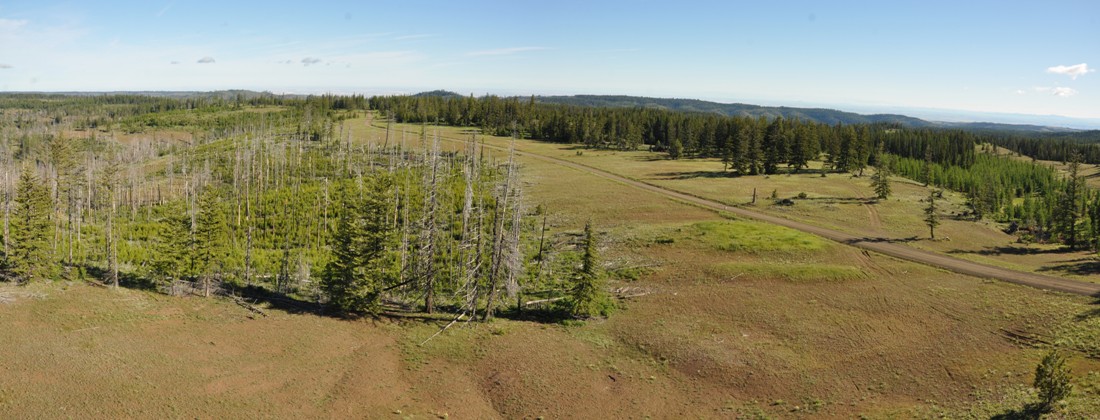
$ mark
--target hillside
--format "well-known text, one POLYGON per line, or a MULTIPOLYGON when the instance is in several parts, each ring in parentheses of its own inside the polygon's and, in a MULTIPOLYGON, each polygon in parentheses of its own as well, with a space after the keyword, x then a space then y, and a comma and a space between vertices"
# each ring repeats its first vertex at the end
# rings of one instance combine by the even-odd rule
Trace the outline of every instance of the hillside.
POLYGON ((1080 132, 1074 129, 1027 124, 1010 124, 986 122, 950 122, 930 121, 899 114, 862 114, 826 108, 773 107, 739 103, 720 103, 693 99, 641 97, 617 95, 574 95, 572 96, 539 96, 535 98, 538 102, 596 107, 642 107, 684 112, 712 113, 728 116, 756 117, 797 119, 827 124, 897 124, 912 128, 953 128, 978 132, 1027 133, 1049 133, 1072 134, 1080 132))
POLYGON ((638 107, 664 109, 673 111, 715 113, 728 116, 765 117, 770 119, 779 116, 790 119, 810 120, 830 124, 896 123, 914 127, 932 126, 929 122, 903 115, 889 114, 864 115, 836 110, 819 108, 771 107, 739 103, 728 104, 692 99, 673 99, 626 96, 576 95, 574 96, 541 96, 536 99, 542 102, 598 107, 638 107))

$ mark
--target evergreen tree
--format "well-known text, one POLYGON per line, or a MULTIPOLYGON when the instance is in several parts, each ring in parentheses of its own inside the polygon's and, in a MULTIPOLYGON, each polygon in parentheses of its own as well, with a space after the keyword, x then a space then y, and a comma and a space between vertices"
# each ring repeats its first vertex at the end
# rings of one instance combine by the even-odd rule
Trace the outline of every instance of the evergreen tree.
POLYGON ((185 212, 180 208, 177 213, 171 214, 163 219, 157 232, 153 239, 154 256, 151 269, 153 276, 166 281, 182 279, 185 271, 186 263, 190 258, 189 252, 189 221, 185 216, 185 212))
POLYGON ((968 204, 974 213, 976 219, 979 220, 997 211, 996 192, 992 183, 981 183, 972 187, 968 194, 968 204))
POLYGON ((812 136, 810 125, 803 125, 793 131, 795 137, 791 143, 791 148, 788 161, 788 166, 792 167, 796 173, 801 169, 807 167, 809 161, 815 159, 818 152, 818 141, 812 136))
POLYGON ((925 187, 927 187, 933 180, 933 169, 932 150, 930 146, 925 148, 924 157, 924 163, 922 169, 921 178, 925 187))
POLYGON ((936 199, 937 193, 936 189, 932 189, 928 197, 928 204, 924 210, 925 216, 924 221, 929 228, 930 235, 930 239, 935 239, 935 228, 940 225, 939 217, 937 213, 936 199))
POLYGON ((10 230, 11 242, 10 253, 7 257, 7 264, 11 277, 22 284, 35 280, 51 278, 55 273, 52 248, 50 244, 52 224, 50 220, 51 206, 49 192, 29 166, 24 166, 17 185, 14 211, 12 215, 10 230))
POLYGON ((675 137, 670 140, 668 154, 671 159, 678 159, 683 156, 684 147, 682 143, 678 137, 675 137))
POLYGON ((783 122, 782 118, 777 118, 767 127, 764 138, 765 153, 763 166, 764 165, 764 174, 774 174, 778 172, 778 164, 788 161, 788 150, 787 137, 783 126, 783 122))
POLYGON ((876 195, 877 199, 887 199, 891 193, 891 188, 889 183, 890 167, 887 156, 882 156, 877 167, 875 172, 871 178, 871 183, 876 195))
POLYGON ((396 238, 396 231, 386 217, 394 212, 390 195, 394 181, 386 174, 377 174, 365 181, 366 192, 351 184, 345 184, 342 189, 341 200, 344 210, 339 220, 336 233, 333 239, 332 259, 324 268, 321 279, 321 286, 335 308, 345 314, 371 313, 376 315, 380 310, 380 299, 384 288, 395 281, 399 268, 392 252, 396 238))
POLYGON ((856 165, 856 144, 858 141, 858 136, 855 130, 852 126, 848 126, 843 129, 837 153, 834 160, 834 166, 837 171, 842 172, 850 172, 856 165))
POLYGON ((220 275, 228 256, 227 241, 228 229, 225 214, 220 203, 217 189, 213 186, 207 186, 201 194, 192 249, 195 266, 198 275, 203 281, 204 293, 208 298, 210 292, 211 282, 216 275, 220 275))
POLYGON ((576 282, 573 289, 569 303, 570 311, 573 316, 580 318, 588 318, 608 315, 614 306, 605 288, 604 278, 598 267, 598 258, 596 252, 596 243, 590 223, 586 223, 584 233, 584 247, 581 267, 576 277, 576 282))
POLYGON ((751 175, 757 175, 763 172, 764 154, 761 143, 761 137, 756 127, 751 123, 747 123, 742 127, 741 132, 743 137, 743 141, 747 143, 747 151, 745 161, 748 166, 748 173, 751 175))
POLYGON ((1040 411, 1050 412, 1056 403, 1068 397, 1073 392, 1068 369, 1065 365, 1065 360, 1056 350, 1052 350, 1045 356, 1037 367, 1033 385, 1038 391, 1040 411))
POLYGON ((1075 153, 1070 156, 1069 168, 1065 186, 1059 197, 1056 216, 1056 229, 1062 236, 1063 242, 1071 248, 1077 247, 1079 228, 1078 223, 1081 217, 1081 207, 1084 180, 1079 173, 1081 155, 1075 153))

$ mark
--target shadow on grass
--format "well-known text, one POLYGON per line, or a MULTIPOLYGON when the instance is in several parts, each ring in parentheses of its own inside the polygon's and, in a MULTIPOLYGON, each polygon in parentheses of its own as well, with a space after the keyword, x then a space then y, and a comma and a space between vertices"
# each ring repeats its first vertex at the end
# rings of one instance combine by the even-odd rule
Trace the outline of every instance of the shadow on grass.
POLYGON ((1084 276, 1100 274, 1100 261, 1092 258, 1083 258, 1075 260, 1062 261, 1064 264, 1053 265, 1041 267, 1036 271, 1043 272, 1057 272, 1067 274, 1079 275, 1084 276))
POLYGON ((548 305, 548 306, 536 308, 528 308, 520 310, 513 307, 497 314, 501 318, 518 321, 523 321, 540 323, 545 324, 554 324, 575 319, 568 311, 558 305, 548 305))
POLYGON ((918 236, 911 236, 906 238, 896 238, 874 237, 866 237, 851 239, 843 242, 849 245, 852 245, 860 243, 908 243, 920 240, 918 236))
MULTIPOLYGON (((118 274, 119 286, 131 289, 150 291, 159 291, 157 282, 149 278, 130 273, 120 271, 118 274)), ((85 274, 94 278, 105 285, 110 285, 109 274, 108 270, 104 268, 86 264, 74 266, 73 268, 81 271, 85 274)))
POLYGON ((667 180, 680 180, 706 178, 733 178, 738 176, 735 172, 719 171, 686 171, 684 172, 667 172, 654 174, 652 178, 667 180))
POLYGON ((992 416, 990 420, 1025 420, 1040 419, 1042 415, 1049 412, 1049 411, 1037 403, 1030 403, 1019 409, 1014 409, 992 416))
POLYGON ((1082 321, 1086 321, 1093 318, 1100 317, 1100 300, 1095 301, 1091 304, 1095 307, 1075 316, 1075 320, 1079 322, 1082 321))
POLYGON ((338 318, 343 318, 338 314, 327 311, 325 306, 318 303, 297 298, 286 294, 273 291, 263 287, 252 285, 228 289, 232 292, 244 298, 252 301, 256 303, 267 303, 269 309, 277 310, 292 314, 308 314, 338 318))
POLYGON ((870 205, 875 204, 879 201, 873 198, 855 197, 835 197, 827 196, 825 197, 815 197, 797 198, 798 201, 822 201, 828 204, 851 204, 870 205))
POLYGON ((986 256, 1013 255, 1033 255, 1056 254, 1072 252, 1068 247, 1048 248, 1050 249, 1015 246, 1004 246, 988 247, 984 249, 975 251, 955 250, 949 252, 955 254, 974 254, 986 256))

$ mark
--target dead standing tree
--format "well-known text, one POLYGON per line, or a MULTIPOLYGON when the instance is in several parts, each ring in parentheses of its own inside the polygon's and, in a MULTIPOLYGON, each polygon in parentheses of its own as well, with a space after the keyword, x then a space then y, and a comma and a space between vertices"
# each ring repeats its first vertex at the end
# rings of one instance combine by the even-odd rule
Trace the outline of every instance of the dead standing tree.
MULTIPOLYGON (((506 232, 506 221, 510 220, 508 211, 519 212, 518 197, 516 193, 518 189, 518 174, 515 159, 514 135, 510 149, 508 162, 506 166, 506 174, 502 185, 498 188, 496 196, 496 205, 494 209, 490 267, 488 275, 488 296, 483 321, 492 318, 497 300, 502 276, 508 276, 512 271, 510 267, 515 266, 507 262, 513 257, 513 253, 509 251, 509 237, 516 236, 516 245, 518 249, 518 229, 510 234, 506 232)), ((505 277, 504 281, 508 282, 509 278, 505 277)))

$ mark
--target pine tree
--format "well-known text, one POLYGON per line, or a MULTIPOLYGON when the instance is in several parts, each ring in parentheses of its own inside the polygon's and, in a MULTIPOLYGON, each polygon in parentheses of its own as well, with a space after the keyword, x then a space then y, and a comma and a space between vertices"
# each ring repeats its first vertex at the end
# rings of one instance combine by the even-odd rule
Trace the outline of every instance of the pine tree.
POLYGON ((380 310, 380 299, 384 289, 394 282, 400 269, 392 251, 397 233, 387 217, 394 212, 389 194, 393 187, 393 180, 386 174, 377 174, 366 181, 362 193, 356 185, 348 183, 343 185, 340 198, 343 209, 333 241, 332 260, 325 266, 321 278, 321 286, 333 306, 343 314, 377 314, 380 310))
POLYGON ((922 180, 925 187, 926 187, 933 182, 933 177, 932 173, 933 167, 933 158, 931 146, 926 146, 924 154, 924 162, 922 168, 922 180))
POLYGON ((613 304, 605 289, 604 278, 598 267, 598 257, 596 253, 596 243, 590 223, 586 223, 584 233, 584 246, 581 269, 577 274, 576 280, 569 303, 571 315, 580 318, 588 318, 608 315, 613 308, 613 304))
POLYGON ((1045 356, 1037 367, 1033 386, 1038 390, 1040 411, 1050 412, 1056 403, 1068 397, 1073 392, 1068 369, 1065 365, 1065 360, 1055 349, 1045 356))
POLYGON ((889 183, 890 169, 889 158, 884 154, 879 154, 878 163, 875 173, 871 176, 871 184, 878 199, 887 199, 891 193, 891 188, 889 183))
POLYGON ((165 281, 182 279, 186 267, 185 262, 189 260, 189 222, 181 208, 177 213, 167 216, 161 221, 161 225, 153 239, 154 258, 152 264, 151 271, 157 277, 165 281))
POLYGON ((1073 153, 1070 157, 1068 168, 1068 173, 1065 186, 1060 195, 1058 201, 1056 221, 1056 229, 1062 236, 1063 242, 1071 248, 1077 247, 1079 228, 1078 223, 1081 217, 1081 206, 1084 180, 1079 173, 1080 163, 1082 159, 1081 154, 1073 153))
POLYGON ((670 140, 668 154, 671 159, 679 159, 683 154, 684 147, 682 143, 678 137, 675 137, 670 140))
POLYGON ((212 279, 215 275, 219 274, 227 258, 227 244, 228 227, 224 211, 220 203, 217 189, 213 186, 207 186, 201 194, 192 250, 198 276, 202 279, 205 296, 209 297, 212 279))
POLYGON ((817 142, 812 133, 808 125, 803 125, 793 131, 794 138, 791 142, 791 148, 788 160, 788 166, 792 167, 796 173, 801 169, 808 166, 808 162, 816 157, 818 151, 817 142))
POLYGON ((928 204, 924 210, 925 216, 924 221, 929 228, 930 235, 930 239, 935 239, 935 228, 940 225, 939 217, 937 213, 936 198, 938 192, 934 189, 932 189, 928 197, 928 204))
POLYGON ((788 146, 787 137, 783 125, 783 119, 780 117, 774 120, 767 128, 764 137, 765 153, 763 166, 764 165, 764 174, 774 174, 778 172, 778 164, 788 160, 788 146))
POLYGON ((11 245, 7 263, 11 277, 22 284, 35 280, 51 278, 55 273, 52 248, 50 244, 52 224, 50 220, 51 206, 49 192, 30 167, 24 166, 17 185, 14 210, 10 227, 11 245))

